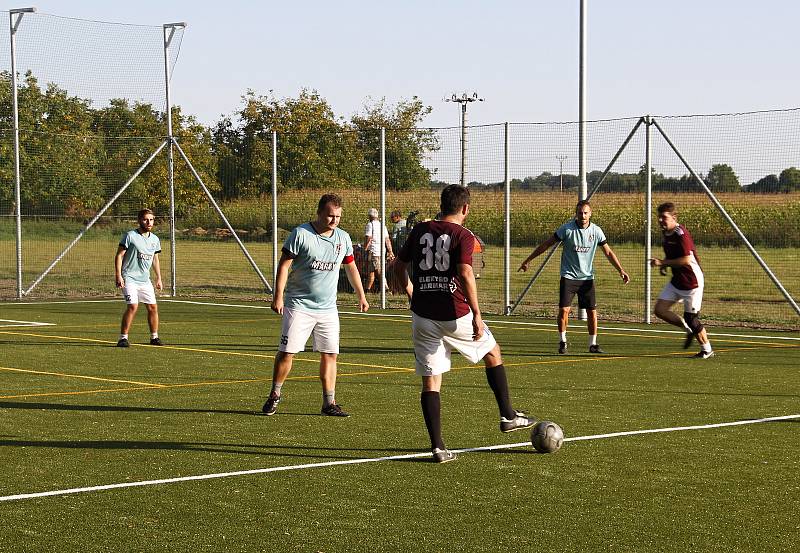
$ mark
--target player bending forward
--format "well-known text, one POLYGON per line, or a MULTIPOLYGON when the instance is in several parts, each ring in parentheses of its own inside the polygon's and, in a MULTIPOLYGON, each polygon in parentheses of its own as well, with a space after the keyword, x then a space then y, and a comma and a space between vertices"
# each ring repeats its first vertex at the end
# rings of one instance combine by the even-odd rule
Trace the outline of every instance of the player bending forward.
POLYGON ((672 268, 672 278, 664 287, 655 304, 655 314, 664 321, 686 330, 685 349, 690 346, 695 337, 701 345, 701 351, 696 354, 695 358, 705 359, 715 356, 705 329, 699 318, 704 286, 704 278, 693 240, 688 230, 678 223, 675 205, 669 201, 658 206, 658 220, 663 236, 664 259, 650 258, 651 267, 660 267, 661 274, 665 274, 667 266, 672 268), (671 311, 673 305, 681 302, 685 305, 683 318, 671 311))
POLYGON ((413 291, 411 302, 412 320, 412 332, 416 361, 416 373, 422 377, 421 408, 431 443, 434 462, 443 463, 456 459, 456 455, 446 448, 441 434, 440 395, 443 374, 451 369, 451 350, 455 348, 473 364, 483 359, 489 384, 494 393, 500 412, 500 428, 502 433, 532 427, 536 420, 512 409, 507 379, 499 347, 488 327, 483 322, 477 299, 477 288, 472 266, 475 236, 462 225, 470 211, 470 194, 467 188, 457 185, 449 185, 441 192, 441 219, 420 223, 414 227, 400 251, 393 268, 399 281, 405 285, 408 279, 407 268, 410 268, 413 291))

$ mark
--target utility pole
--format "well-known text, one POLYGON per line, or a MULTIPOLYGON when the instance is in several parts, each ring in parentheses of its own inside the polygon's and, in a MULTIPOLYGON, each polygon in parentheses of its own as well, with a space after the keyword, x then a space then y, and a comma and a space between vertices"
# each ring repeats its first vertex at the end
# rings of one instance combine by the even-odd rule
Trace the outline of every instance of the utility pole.
POLYGON ((445 101, 450 102, 455 102, 461 104, 461 155, 460 184, 466 187, 466 167, 467 145, 467 103, 485 100, 483 98, 479 98, 477 92, 473 92, 471 96, 465 92, 460 97, 453 93, 450 98, 446 98, 445 101))
POLYGON ((568 156, 564 155, 558 155, 557 154, 556 159, 558 159, 560 163, 560 192, 563 193, 563 164, 566 159, 568 159, 568 156))

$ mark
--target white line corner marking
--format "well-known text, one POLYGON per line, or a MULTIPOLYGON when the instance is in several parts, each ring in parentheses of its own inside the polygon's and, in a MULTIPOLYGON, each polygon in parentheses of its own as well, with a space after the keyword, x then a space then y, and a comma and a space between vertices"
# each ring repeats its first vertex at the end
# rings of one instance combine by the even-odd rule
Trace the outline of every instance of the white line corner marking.
MULTIPOLYGON (((0 496, 0 501, 9 501, 47 497, 123 488, 137 487, 239 476, 335 466, 360 464, 428 457, 430 452, 417 453, 373 458, 366 458, 283 466, 181 477, 93 486, 5 496, 0 496)), ((564 442, 612 438, 646 434, 709 429, 800 419, 800 414, 700 425, 650 429, 571 437, 565 438, 564 442)), ((531 442, 520 442, 518 443, 458 449, 452 451, 460 453, 510 449, 530 446, 531 442)))

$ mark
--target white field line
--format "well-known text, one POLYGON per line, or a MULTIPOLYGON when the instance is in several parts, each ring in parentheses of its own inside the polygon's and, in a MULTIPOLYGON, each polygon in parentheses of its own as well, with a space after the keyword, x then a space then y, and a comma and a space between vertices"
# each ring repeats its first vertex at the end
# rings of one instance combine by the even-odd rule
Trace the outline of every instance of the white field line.
MULTIPOLYGON (((418 453, 369 458, 354 459, 282 466, 229 472, 151 480, 120 483, 4 496, 0 496, 0 502, 47 497, 125 488, 148 486, 251 475, 337 466, 361 464, 429 457, 429 452, 418 453)), ((800 419, 800 414, 789 415, 747 420, 699 425, 626 431, 593 435, 569 437, 565 438, 565 442, 594 440, 648 434, 697 430, 703 430, 789 420, 800 419)), ((483 451, 494 451, 531 446, 531 442, 522 442, 451 450, 457 453, 467 453, 483 451)))
POLYGON ((28 327, 51 326, 56 326, 56 323, 37 322, 31 321, 22 321, 6 319, 0 319, 0 328, 17 327, 28 327))
POLYGON ((30 305, 47 305, 70 304, 93 303, 109 303, 113 302, 116 303, 120 302, 121 298, 117 299, 93 300, 77 300, 55 301, 24 302, 15 302, 3 303, 3 305, 27 306, 30 305))
MULTIPOLYGON (((256 305, 234 304, 167 299, 162 302, 194 304, 199 305, 253 309, 271 309, 268 305, 256 305)), ((800 342, 800 337, 765 335, 755 335, 709 332, 709 336, 757 339, 768 339, 800 342)), ((612 327, 598 326, 600 330, 638 332, 643 333, 685 335, 685 331, 678 330, 650 329, 623 327, 612 327)), ((553 323, 546 323, 519 321, 510 319, 500 320, 492 320, 484 319, 485 322, 492 324, 500 324, 541 327, 554 327, 553 323)), ((340 311, 341 314, 381 318, 406 318, 410 320, 412 316, 405 314, 368 313, 344 311, 340 311)))

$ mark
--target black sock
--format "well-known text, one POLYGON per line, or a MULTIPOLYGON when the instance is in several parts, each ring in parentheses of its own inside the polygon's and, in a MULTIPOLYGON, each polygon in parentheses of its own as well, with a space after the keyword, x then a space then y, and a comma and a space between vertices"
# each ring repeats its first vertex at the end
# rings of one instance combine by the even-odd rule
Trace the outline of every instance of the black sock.
POLYGON ((516 416, 516 412, 512 407, 509 395, 508 385, 504 365, 500 365, 486 369, 486 374, 488 382, 495 396, 501 417, 508 419, 512 419, 516 416))
POLYGON ((445 448, 441 434, 440 401, 440 393, 435 391, 423 391, 421 394, 421 405, 424 418, 429 435, 432 449, 438 448, 443 449, 445 448))

